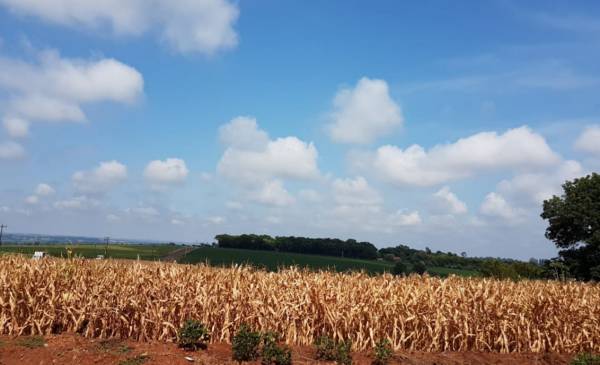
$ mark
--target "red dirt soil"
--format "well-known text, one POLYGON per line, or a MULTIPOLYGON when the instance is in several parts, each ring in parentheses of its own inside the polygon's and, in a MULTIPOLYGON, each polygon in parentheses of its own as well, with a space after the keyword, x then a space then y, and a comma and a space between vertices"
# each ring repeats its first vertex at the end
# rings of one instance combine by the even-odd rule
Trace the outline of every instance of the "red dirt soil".
MULTIPOLYGON (((58 364, 62 365, 113 364, 117 365, 210 364, 238 364, 231 360, 231 347, 226 344, 210 344, 207 350, 195 352, 187 352, 179 348, 175 344, 158 342, 143 343, 130 341, 89 339, 76 335, 64 335, 47 336, 40 342, 25 343, 29 338, 0 336, 0 365, 49 365, 58 364), (25 346, 28 343, 32 348, 25 346), (190 357, 191 361, 185 358, 190 357)), ((549 365, 568 364, 572 356, 563 354, 509 354, 462 352, 432 353, 411 352, 396 353, 390 364, 415 365, 520 365, 528 364, 549 365)), ((293 347, 293 364, 334 364, 329 362, 321 362, 314 360, 314 351, 307 347, 293 347)), ((368 353, 353 353, 354 364, 370 364, 372 359, 368 353)), ((247 364, 261 364, 259 361, 247 364)))

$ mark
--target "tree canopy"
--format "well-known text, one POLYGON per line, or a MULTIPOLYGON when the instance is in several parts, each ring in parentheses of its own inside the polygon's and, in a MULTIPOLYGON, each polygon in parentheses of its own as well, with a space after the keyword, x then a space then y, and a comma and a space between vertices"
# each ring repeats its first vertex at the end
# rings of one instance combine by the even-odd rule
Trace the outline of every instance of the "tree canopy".
POLYGON ((554 242, 557 247, 561 249, 560 254, 572 275, 579 279, 590 280, 600 280, 600 175, 593 173, 592 174, 572 181, 568 181, 563 184, 563 194, 544 201, 541 217, 549 222, 545 233, 546 237, 554 242))

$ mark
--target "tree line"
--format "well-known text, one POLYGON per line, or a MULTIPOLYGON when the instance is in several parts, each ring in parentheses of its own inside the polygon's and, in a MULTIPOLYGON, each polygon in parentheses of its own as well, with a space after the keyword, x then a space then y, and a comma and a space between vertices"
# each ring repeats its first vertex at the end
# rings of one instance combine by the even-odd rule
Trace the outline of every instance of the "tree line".
POLYGON ((215 238, 219 247, 226 248, 231 248, 275 251, 330 256, 372 260, 378 258, 378 250, 374 245, 368 242, 359 242, 353 239, 346 240, 327 238, 314 238, 287 236, 281 236, 273 237, 266 235, 247 234, 237 235, 219 234, 215 238))

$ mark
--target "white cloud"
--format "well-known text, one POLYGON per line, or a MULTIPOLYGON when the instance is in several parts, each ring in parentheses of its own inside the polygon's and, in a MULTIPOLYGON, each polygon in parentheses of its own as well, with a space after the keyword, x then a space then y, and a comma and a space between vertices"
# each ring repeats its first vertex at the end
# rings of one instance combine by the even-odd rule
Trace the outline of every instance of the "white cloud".
POLYGON ((185 222, 181 220, 176 218, 172 218, 171 220, 171 224, 175 225, 179 225, 180 226, 185 225, 185 222))
POLYGON ((562 190, 561 186, 567 180, 571 180, 584 175, 583 167, 576 161, 568 160, 563 162, 550 171, 546 172, 530 173, 525 173, 514 176, 512 179, 501 181, 498 185, 498 190, 505 196, 510 197, 521 205, 528 203, 534 204, 539 207, 543 201, 555 195, 560 195, 562 190))
POLYGON ((600 125, 594 125, 588 127, 582 132, 578 138, 575 143, 575 149, 592 154, 600 155, 600 125))
POLYGON ((332 184, 334 200, 339 205, 378 205, 382 203, 382 199, 379 193, 369 185, 365 178, 361 176, 359 176, 353 179, 335 179, 332 184))
POLYGON ((27 121, 43 121, 58 122, 62 121, 81 122, 86 120, 86 116, 82 108, 84 104, 109 101, 121 103, 133 103, 143 92, 143 77, 137 70, 116 60, 108 58, 96 60, 68 59, 62 57, 55 51, 39 52, 38 62, 32 63, 0 56, 0 88, 11 95, 5 111, 14 118, 5 123, 5 127, 21 135, 25 134, 27 121))
POLYGON ((295 201, 294 197, 286 190, 281 181, 277 180, 273 180, 265 183, 262 187, 255 191, 249 194, 249 199, 256 202, 267 205, 276 206, 288 206, 294 203, 295 201))
POLYGON ((184 160, 173 158, 169 158, 163 161, 159 160, 150 161, 146 167, 144 173, 144 179, 154 186, 159 187, 171 184, 179 184, 184 182, 189 173, 189 171, 184 160))
POLYGON ((109 214, 106 216, 106 220, 112 222, 117 222, 121 220, 121 218, 117 215, 113 214, 109 214))
POLYGON ((319 176, 319 171, 317 165, 318 152, 313 144, 304 142, 295 137, 288 137, 269 140, 264 131, 260 130, 252 119, 246 118, 236 118, 221 128, 221 140, 228 146, 218 164, 217 169, 220 174, 238 183, 255 185, 262 184, 274 178, 305 179, 312 179, 319 176), (239 130, 235 130, 235 126, 240 126, 239 130))
POLYGON ((313 203, 319 202, 323 199, 320 193, 312 189, 303 189, 298 192, 298 196, 302 199, 313 203))
POLYGON ((157 33, 162 40, 175 50, 182 53, 197 52, 210 55, 220 50, 234 48, 238 42, 238 37, 233 27, 239 15, 238 5, 226 0, 183 0, 179 1, 159 0, 107 0, 99 1, 77 0, 0 0, 0 3, 16 13, 38 17, 47 22, 74 27, 81 27, 96 30, 102 35, 108 27, 115 35, 139 36, 145 33, 157 33))
POLYGON ((25 203, 30 205, 34 205, 38 204, 39 200, 39 197, 35 195, 30 195, 25 198, 25 203))
POLYGON ((452 214, 462 214, 467 213, 467 208, 466 204, 462 201, 452 192, 451 192, 449 186, 445 186, 433 194, 434 199, 439 208, 445 212, 452 214))
POLYGON ((222 224, 226 222, 226 218, 225 218, 221 216, 210 216, 212 217, 208 217, 207 220, 209 223, 217 225, 222 224))
POLYGON ((421 224, 422 220, 418 211, 414 211, 406 213, 400 210, 396 212, 388 217, 388 223, 393 226, 398 226, 402 227, 407 226, 413 226, 421 224))
POLYGON ((269 136, 264 130, 259 129, 255 117, 238 116, 219 128, 219 132, 220 142, 224 145, 235 148, 250 150, 262 150, 269 142, 269 136))
POLYGON ((129 208, 125 209, 125 212, 131 214, 139 216, 146 219, 157 217, 161 214, 160 213, 156 208, 149 206, 138 206, 140 207, 129 208))
POLYGON ((95 169, 88 171, 79 171, 73 174, 72 179, 75 186, 79 191, 86 193, 101 193, 106 192, 120 183, 127 179, 127 167, 119 162, 113 160, 113 161, 102 162, 95 169))
POLYGON ((0 142, 0 160, 14 160, 22 158, 25 156, 25 151, 23 147, 19 144, 15 142, 11 141, 6 141, 4 142, 0 142))
POLYGON ((362 78, 353 89, 345 88, 339 91, 336 95, 333 102, 333 110, 330 115, 331 121, 329 131, 332 139, 337 142, 363 144, 372 142, 377 138, 387 134, 403 123, 403 117, 400 108, 390 96, 387 83, 383 80, 362 78))
POLYGON ((16 118, 8 117, 3 119, 3 125, 9 136, 13 138, 22 138, 26 137, 29 133, 29 123, 25 120, 21 118, 16 118))
POLYGON ((55 193, 55 189, 51 186, 45 183, 41 183, 39 184, 38 184, 35 190, 35 194, 39 196, 47 196, 51 195, 55 193))
POLYGON ((460 139, 453 143, 435 146, 427 151, 419 145, 413 145, 403 150, 395 146, 388 145, 380 147, 373 158, 372 165, 381 177, 388 181, 397 185, 430 186, 468 177, 480 172, 545 167, 557 163, 560 159, 550 148, 542 136, 533 132, 527 127, 511 129, 500 135, 495 132, 484 132, 460 139))
POLYGON ((93 208, 99 206, 100 202, 97 200, 89 198, 85 196, 77 196, 72 198, 55 202, 54 207, 58 209, 73 210, 81 210, 93 208))
POLYGON ((484 215, 492 217, 496 217, 504 219, 509 221, 513 221, 521 215, 521 212, 515 208, 514 208, 507 202, 503 196, 494 192, 490 192, 492 193, 487 194, 480 208, 480 212, 484 215))
POLYGON ((0 206, 0 212, 5 213, 7 213, 11 211, 10 207, 6 206, 0 206))

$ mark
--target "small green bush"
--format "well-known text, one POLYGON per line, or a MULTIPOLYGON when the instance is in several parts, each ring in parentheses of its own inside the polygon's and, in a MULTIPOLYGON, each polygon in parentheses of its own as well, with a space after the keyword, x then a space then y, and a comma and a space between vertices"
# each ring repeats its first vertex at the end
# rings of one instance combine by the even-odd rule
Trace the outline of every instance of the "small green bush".
POLYGON ((321 336, 316 339, 315 343, 316 351, 316 359, 319 360, 333 361, 336 360, 337 351, 335 342, 332 337, 326 336, 321 336))
POLYGON ((397 276, 406 274, 408 272, 407 267, 402 261, 397 261, 392 270, 392 274, 397 276))
POLYGON ((261 335, 257 332, 253 332, 246 324, 242 324, 237 332, 234 336, 232 342, 232 359, 239 362, 246 361, 252 361, 257 359, 259 355, 259 348, 261 340, 261 335))
POLYGON ((178 342, 179 346, 185 349, 194 351, 198 349, 207 349, 207 344, 210 339, 210 335, 208 331, 204 325, 198 321, 194 320, 186 320, 184 324, 178 332, 178 342))
POLYGON ((267 332, 263 334, 262 360, 261 363, 263 365, 289 365, 292 363, 291 356, 291 349, 284 345, 279 345, 280 338, 278 334, 274 332, 267 332))
POLYGON ((316 352, 316 360, 336 361, 337 364, 346 365, 352 365, 351 349, 351 345, 350 341, 343 341, 337 342, 328 336, 319 336, 315 342, 316 352))
POLYGON ((587 353, 584 353, 577 356, 572 360, 571 365, 600 365, 600 356, 587 353))
POLYGON ((427 271, 427 268, 424 262, 420 261, 416 263, 415 263, 412 268, 412 272, 417 274, 422 275, 427 271))
POLYGON ((337 344, 336 349, 337 349, 336 354, 336 364, 343 365, 352 365, 351 346, 351 342, 349 341, 342 341, 337 344))
POLYGON ((390 342, 386 338, 376 343, 374 350, 374 360, 372 361, 372 365, 384 365, 388 364, 393 354, 390 342))

